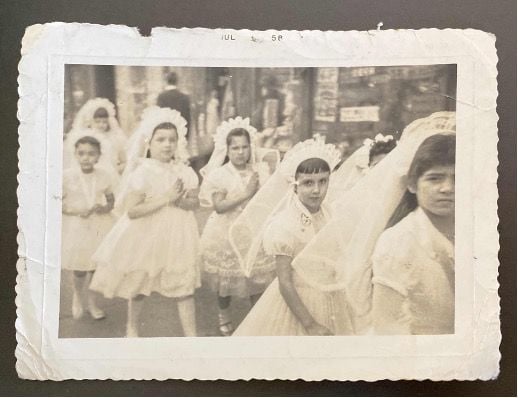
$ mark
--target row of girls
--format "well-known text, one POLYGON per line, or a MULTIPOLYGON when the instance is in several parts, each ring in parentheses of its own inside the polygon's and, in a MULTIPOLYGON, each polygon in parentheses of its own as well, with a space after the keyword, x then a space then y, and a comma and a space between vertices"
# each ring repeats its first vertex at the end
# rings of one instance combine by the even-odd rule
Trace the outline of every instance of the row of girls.
POLYGON ((140 125, 130 139, 122 177, 117 182, 101 167, 102 145, 88 130, 73 139, 73 156, 77 164, 64 174, 63 266, 74 271, 73 315, 77 318, 83 315, 83 289, 87 290, 87 309, 95 319, 105 315, 96 305, 89 291, 101 292, 106 298, 121 297, 128 300, 127 336, 138 336, 139 316, 144 298, 154 292, 176 299, 184 335, 196 336, 194 292, 200 285, 199 264, 218 301, 220 333, 224 335, 304 335, 361 334, 373 330, 383 333, 450 333, 453 327, 454 153, 454 113, 440 113, 415 122, 406 128, 398 145, 388 136, 368 142, 334 171, 340 156, 333 146, 311 139, 295 145, 278 165, 274 152, 255 147, 255 130, 246 119, 238 118, 222 123, 215 136, 215 150, 203 172, 204 180, 198 191, 198 177, 187 164, 185 120, 175 110, 151 108, 144 112, 140 125), (230 311, 231 296, 249 296, 255 305, 235 332, 230 311), (199 241, 193 210, 200 204, 214 208, 199 241))

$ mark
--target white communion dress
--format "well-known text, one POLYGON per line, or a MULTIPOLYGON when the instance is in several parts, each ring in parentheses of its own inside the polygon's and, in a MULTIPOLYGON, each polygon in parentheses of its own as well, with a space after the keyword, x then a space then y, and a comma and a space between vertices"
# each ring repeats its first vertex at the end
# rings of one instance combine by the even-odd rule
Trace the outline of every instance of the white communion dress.
MULTIPOLYGON (((193 294, 196 288, 200 286, 200 276, 196 261, 199 238, 197 224, 193 211, 186 210, 173 206, 166 206, 150 214, 139 218, 131 219, 124 213, 102 243, 93 258, 97 265, 97 270, 92 281, 90 288, 101 293, 107 298, 120 297, 128 299, 140 294, 147 295, 156 292, 167 297, 185 297, 193 294)), ((164 195, 173 185, 177 179, 182 179, 185 190, 193 190, 198 188, 198 179, 194 171, 184 164, 175 162, 165 163, 152 159, 143 159, 129 177, 129 192, 145 195, 146 200, 157 196, 164 195)))
POLYGON ((397 224, 383 232, 378 241, 372 257, 373 283, 386 286, 401 294, 404 299, 401 311, 401 330, 405 330, 410 334, 424 334, 429 335, 454 333, 454 310, 455 306, 454 287, 454 244, 439 232, 422 209, 417 208, 397 224))
MULTIPOLYGON (((203 231, 201 239, 201 259, 204 280, 212 290, 223 297, 230 296, 246 297, 262 293, 275 277, 275 265, 270 258, 263 257, 258 260, 250 277, 246 277, 240 264, 236 253, 230 244, 229 231, 232 224, 241 213, 247 203, 243 203, 230 211, 220 214, 215 211, 210 215, 203 231)), ((242 171, 236 169, 230 161, 222 166, 210 172, 200 188, 200 201, 202 205, 212 206, 212 195, 217 192, 226 193, 226 199, 233 199, 243 194, 250 179, 254 172, 253 165, 242 171)))
MULTIPOLYGON (((286 207, 273 216, 263 235, 263 243, 265 251, 271 256, 282 255, 294 258, 318 232, 330 217, 324 206, 319 212, 313 214, 309 212, 295 195, 292 195, 286 207)), ((236 330, 233 336, 286 336, 307 335, 306 330, 289 308, 280 292, 278 279, 275 279, 236 330)), ((323 291, 309 285, 301 278, 296 269, 293 269, 293 282, 298 294, 315 321, 331 330, 334 334, 341 335, 351 334, 352 327, 346 303, 346 298, 344 290, 323 291)))
MULTIPOLYGON (((64 269, 78 271, 95 271, 95 265, 92 261, 92 256, 115 222, 115 217, 111 213, 101 214, 93 213, 87 217, 63 214, 62 221, 62 247, 61 264, 64 269)), ((94 205, 106 205, 106 195, 112 194, 113 190, 109 174, 104 170, 95 168, 91 173, 83 173, 79 167, 74 167, 64 171, 63 178, 63 209, 72 212, 84 212, 92 209, 94 205)))

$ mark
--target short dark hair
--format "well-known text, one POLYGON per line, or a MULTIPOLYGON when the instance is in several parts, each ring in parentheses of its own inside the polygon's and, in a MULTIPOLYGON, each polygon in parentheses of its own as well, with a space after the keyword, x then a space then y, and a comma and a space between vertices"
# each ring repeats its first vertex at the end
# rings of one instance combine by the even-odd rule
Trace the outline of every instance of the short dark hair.
POLYGON ((330 167, 328 163, 324 160, 320 158, 310 158, 301 162, 298 166, 295 173, 295 179, 297 179, 299 174, 315 174, 325 172, 330 172, 330 167))
POLYGON ((246 129, 242 128, 235 128, 229 132, 226 138, 226 140, 227 148, 231 143, 231 141, 233 137, 245 137, 250 145, 251 141, 251 140, 249 132, 246 129))
POLYGON ((101 107, 97 109, 96 110, 94 113, 93 118, 108 118, 109 116, 108 111, 103 107, 101 107))
POLYGON ((90 136, 83 136, 76 141, 74 145, 76 150, 77 149, 79 145, 86 144, 88 144, 92 146, 97 149, 100 154, 101 152, 101 145, 99 141, 95 138, 90 136))
POLYGON ((391 139, 387 141, 375 141, 372 145, 369 152, 369 164, 372 162, 373 158, 377 157, 376 156, 389 153, 396 147, 397 143, 395 139, 391 139))
MULTIPOLYGON (((160 129, 166 129, 166 130, 170 129, 174 129, 176 133, 177 138, 178 138, 178 134, 176 126, 173 123, 169 122, 164 122, 157 125, 153 130, 150 138, 150 142, 152 140, 154 136, 156 131, 160 129)), ((146 153, 146 158, 150 158, 151 156, 149 148, 146 153)))
POLYGON ((167 80, 168 84, 172 85, 176 85, 178 82, 178 76, 176 72, 169 72, 167 76, 167 80))

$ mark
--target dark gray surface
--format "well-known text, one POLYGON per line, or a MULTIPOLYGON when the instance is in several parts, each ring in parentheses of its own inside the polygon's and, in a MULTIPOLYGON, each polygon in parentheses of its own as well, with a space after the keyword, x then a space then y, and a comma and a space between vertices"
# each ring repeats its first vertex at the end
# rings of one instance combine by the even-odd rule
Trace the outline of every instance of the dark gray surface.
POLYGON ((52 0, 1 0, 0 46, 1 76, 0 114, 2 118, 0 167, 3 188, 0 192, 2 223, 2 237, 0 241, 3 263, 0 290, 0 301, 2 332, 0 336, 2 366, 0 370, 0 393, 7 395, 372 395, 477 395, 503 396, 516 395, 516 0, 433 0, 363 0, 325 1, 303 0, 292 1, 278 0, 273 1, 193 0, 179 1, 151 0, 92 0, 88 1, 52 0), (314 383, 296 382, 186 382, 178 381, 156 382, 120 382, 102 381, 30 382, 17 379, 14 366, 15 335, 13 326, 15 321, 14 289, 16 273, 15 266, 17 257, 16 226, 17 121, 16 116, 17 86, 16 82, 20 43, 25 26, 52 21, 124 24, 139 27, 143 34, 148 34, 152 26, 267 29, 281 29, 358 30, 375 29, 378 22, 383 21, 383 29, 398 28, 476 28, 497 34, 498 66, 500 154, 499 207, 501 241, 500 295, 502 299, 502 357, 500 378, 490 382, 403 382, 349 383, 327 382, 314 383))

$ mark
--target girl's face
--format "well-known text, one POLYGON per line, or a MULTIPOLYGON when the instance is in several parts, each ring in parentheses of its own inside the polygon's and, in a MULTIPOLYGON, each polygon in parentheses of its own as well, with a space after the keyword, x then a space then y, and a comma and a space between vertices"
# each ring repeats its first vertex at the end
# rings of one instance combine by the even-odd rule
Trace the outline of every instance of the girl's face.
POLYGON ((158 160, 162 162, 169 162, 173 157, 176 151, 178 138, 177 133, 175 129, 157 129, 154 133, 149 145, 150 154, 151 158, 158 160))
POLYGON ((107 132, 109 127, 108 118, 102 117, 98 117, 93 119, 93 128, 101 132, 107 132))
POLYGON ((233 136, 228 146, 227 153, 229 160, 235 167, 244 167, 250 158, 251 152, 250 144, 246 136, 233 136))
POLYGON ((94 165, 99 161, 100 153, 97 147, 87 143, 82 143, 77 146, 75 150, 75 156, 80 166, 82 171, 86 173, 92 172, 94 168, 94 165))
POLYGON ((330 173, 328 172, 321 172, 319 173, 314 173, 310 174, 302 173, 298 174, 296 181, 298 182, 294 190, 302 204, 312 213, 314 213, 318 211, 327 193, 330 173))
POLYGON ((417 180, 416 184, 410 184, 408 188, 410 192, 416 194, 418 205, 427 212, 439 217, 450 217, 454 215, 455 207, 455 169, 453 165, 447 166, 439 166, 433 167, 425 172, 417 180))

